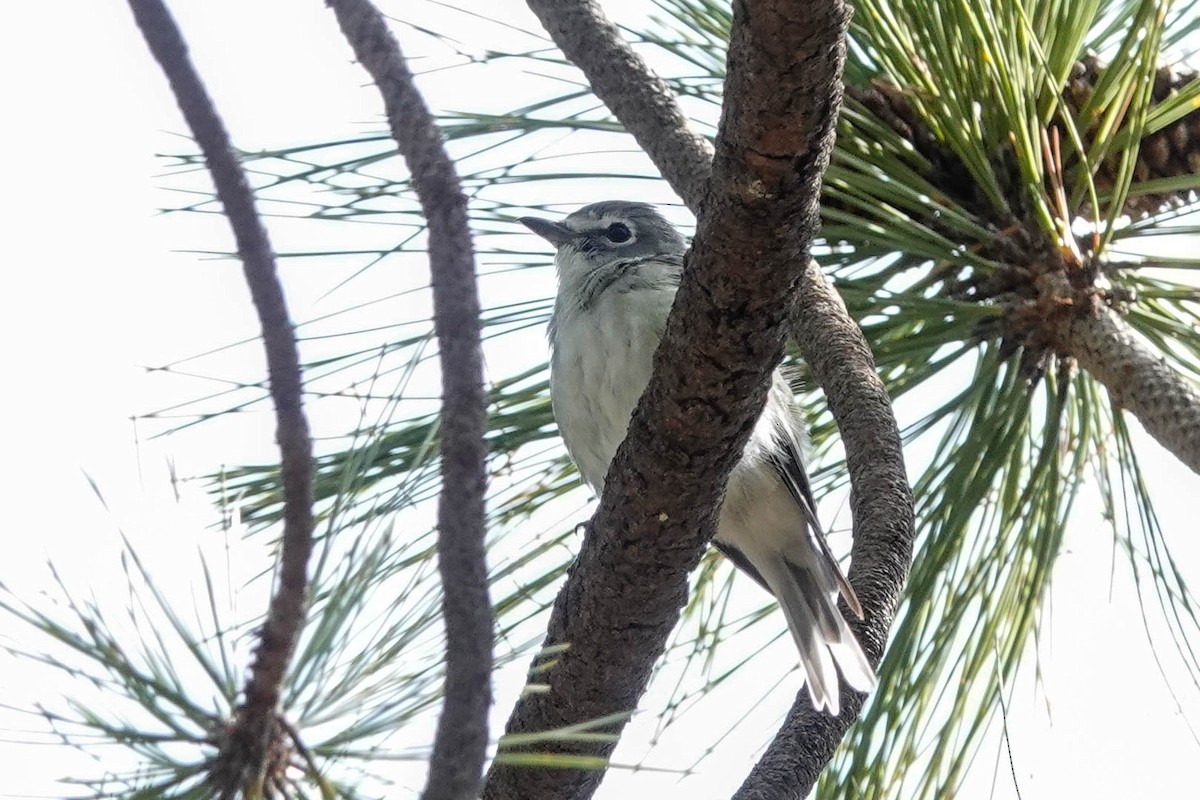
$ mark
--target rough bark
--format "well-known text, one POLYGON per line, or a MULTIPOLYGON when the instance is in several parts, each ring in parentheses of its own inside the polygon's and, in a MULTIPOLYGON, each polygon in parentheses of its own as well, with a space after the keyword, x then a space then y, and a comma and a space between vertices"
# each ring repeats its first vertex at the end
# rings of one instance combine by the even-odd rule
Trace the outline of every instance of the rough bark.
POLYGON ((407 165, 428 226, 435 330, 439 347, 442 381, 441 438, 441 490, 438 503, 438 563, 443 593, 442 609, 447 639, 445 697, 431 757, 423 800, 468 800, 478 794, 488 740, 487 719, 493 658, 493 613, 489 597, 485 554, 486 432, 486 400, 483 385, 480 310, 466 198, 433 118, 416 87, 399 45, 379 12, 369 0, 330 0, 342 31, 381 92, 392 134, 407 165))
POLYGON ((1196 473, 1200 474, 1200 388, 1173 369, 1158 355, 1151 351, 1116 313, 1104 305, 1087 312, 1063 314, 1053 324, 1052 334, 1060 350, 1074 358, 1080 366, 1106 387, 1115 408, 1128 409, 1154 438, 1196 473))
POLYGON ((302 403, 302 381, 296 340, 276 270, 274 254, 255 205, 254 197, 226 130, 191 60, 180 32, 161 0, 129 0, 138 26, 169 81, 183 115, 203 153, 225 215, 231 225, 252 299, 260 321, 268 368, 270 393, 275 407, 284 499, 282 548, 276 587, 259 638, 241 706, 214 765, 212 783, 224 794, 261 785, 268 757, 268 745, 275 735, 280 688, 304 621, 307 598, 307 565, 312 549, 312 445, 302 403))
MULTIPOLYGON (((737 2, 734 11, 723 111, 708 195, 699 188, 698 176, 707 171, 707 151, 691 146, 685 163, 656 151, 649 155, 699 218, 698 231, 652 378, 607 478, 605 494, 577 560, 552 612, 547 644, 572 644, 548 674, 549 692, 523 697, 509 722, 509 732, 539 731, 634 709, 687 596, 687 577, 712 533, 720 491, 760 408, 769 372, 780 357, 794 287, 804 296, 799 315, 812 315, 801 331, 826 330, 812 341, 848 349, 820 360, 818 374, 838 396, 839 420, 859 423, 846 448, 871 448, 855 454, 856 513, 864 520, 854 550, 862 593, 869 603, 869 647, 877 659, 908 564, 912 533, 911 500, 899 451, 899 436, 861 334, 839 302, 816 302, 832 291, 806 253, 817 226, 817 189, 829 155, 838 105, 847 9, 840 3, 737 2), (876 406, 855 411, 864 395, 876 406), (864 479, 882 483, 882 497, 864 479)), ((572 27, 595 25, 598 13, 593 3, 549 3, 530 0, 563 50, 595 84, 618 63, 622 71, 607 102, 627 129, 641 128, 652 140, 690 141, 679 133, 683 114, 662 107, 661 96, 646 97, 640 87, 654 77, 636 57, 617 58, 581 44, 590 38, 572 27)), ((485 784, 485 798, 588 798, 603 775, 600 771, 542 770, 494 765, 485 784)), ((607 756, 612 746, 600 745, 583 752, 607 756)))
POLYGON ((527 0, 528 5, 566 57, 584 72, 592 89, 634 138, 690 209, 696 213, 704 197, 711 170, 713 150, 707 139, 691 130, 687 119, 667 85, 624 40, 616 27, 606 18, 595 0, 527 0))

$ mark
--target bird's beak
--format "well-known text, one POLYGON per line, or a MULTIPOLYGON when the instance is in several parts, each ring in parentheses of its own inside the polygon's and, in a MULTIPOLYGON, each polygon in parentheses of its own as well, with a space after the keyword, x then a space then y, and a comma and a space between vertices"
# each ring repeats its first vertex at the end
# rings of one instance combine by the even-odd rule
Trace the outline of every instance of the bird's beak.
POLYGON ((564 224, 536 217, 522 217, 517 220, 536 234, 549 242, 557 248, 572 240, 576 234, 564 224))

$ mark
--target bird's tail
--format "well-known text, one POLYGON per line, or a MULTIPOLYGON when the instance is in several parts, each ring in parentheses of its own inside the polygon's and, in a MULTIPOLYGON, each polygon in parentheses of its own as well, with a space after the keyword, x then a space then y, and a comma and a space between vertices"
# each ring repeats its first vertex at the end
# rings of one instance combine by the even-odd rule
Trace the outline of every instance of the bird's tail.
POLYGON ((801 670, 815 708, 837 716, 840 712, 838 671, 852 688, 865 692, 873 690, 877 682, 875 674, 852 631, 836 605, 839 592, 837 581, 823 571, 818 572, 779 557, 768 564, 759 565, 762 574, 779 603, 799 652, 801 670))

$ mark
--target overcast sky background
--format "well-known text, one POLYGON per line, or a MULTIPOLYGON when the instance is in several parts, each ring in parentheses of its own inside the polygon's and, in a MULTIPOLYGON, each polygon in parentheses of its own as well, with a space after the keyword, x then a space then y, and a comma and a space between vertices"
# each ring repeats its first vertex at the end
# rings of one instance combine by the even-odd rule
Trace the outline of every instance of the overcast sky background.
MULTIPOLYGON (((163 164, 154 153, 186 150, 185 126, 123 3, 110 0, 70 0, 58 3, 9 4, 0 14, 0 90, 5 112, 0 141, 5 156, 0 211, 8 289, 0 294, 0 340, 7 369, 0 437, 6 456, 0 466, 7 532, 0 581, 29 597, 48 585, 47 559, 53 559, 69 586, 121 603, 118 527, 140 547, 151 567, 167 577, 207 535, 215 514, 193 485, 177 503, 168 479, 168 461, 181 476, 199 475, 221 465, 274 459, 270 415, 250 414, 216 436, 192 433, 153 441, 136 437, 130 417, 197 395, 199 383, 143 370, 252 335, 257 328, 237 264, 181 251, 230 249, 230 238, 220 218, 156 213, 179 201, 164 191, 163 164), (98 502, 84 473, 102 489, 108 510, 98 502)), ((1187 721, 1200 719, 1200 697, 1173 660, 1164 659, 1181 703, 1177 704, 1154 663, 1123 554, 1114 555, 1111 534, 1091 496, 1076 514, 1055 578, 1051 615, 1041 634, 1041 683, 1030 665, 1019 678, 1007 725, 1020 797, 1192 797, 1200 747, 1187 721)), ((270 0, 188 0, 172 4, 202 73, 237 144, 246 149, 316 141, 379 129, 380 102, 321 2, 270 0)), ((598 797, 724 798, 739 784, 797 687, 785 683, 764 710, 699 766, 696 776, 614 771, 598 797)), ((30 744, 33 720, 10 712, 0 718, 0 797, 66 797, 56 780, 88 768, 88 758, 50 743, 30 744)), ((1193 499, 1200 481, 1142 435, 1142 451, 1167 535, 1183 574, 1200 577, 1200 553, 1193 499)), ((674 769, 686 766, 741 710, 715 708, 670 736, 647 758, 636 734, 615 760, 674 769)), ((350 304, 348 297, 323 298, 354 266, 286 260, 281 268, 294 318, 304 319, 350 304)), ((434 108, 494 107, 525 91, 505 72, 492 83, 457 84, 445 74, 424 84, 434 108)), ((63 683, 41 669, 0 653, 0 704, 26 707, 63 683)), ((1017 797, 997 725, 961 798, 1017 797)), ((366 299, 422 277, 379 271, 353 288, 366 299)), ((468 3, 521 27, 535 25, 523 2, 468 3)), ((220 366, 221 374, 255 374, 262 357, 245 347, 220 366)), ((516 685, 511 674, 501 682, 496 720, 504 720, 516 685)), ((428 4, 389 3, 384 11, 438 13, 428 4)), ((402 792, 420 787, 420 768, 400 774, 402 792)), ((20 642, 25 631, 0 618, 0 636, 20 642)), ((476 33, 460 17, 465 42, 476 33)), ((762 680, 749 673, 745 684, 753 690, 762 680)), ((317 419, 318 431, 337 425, 317 419)))

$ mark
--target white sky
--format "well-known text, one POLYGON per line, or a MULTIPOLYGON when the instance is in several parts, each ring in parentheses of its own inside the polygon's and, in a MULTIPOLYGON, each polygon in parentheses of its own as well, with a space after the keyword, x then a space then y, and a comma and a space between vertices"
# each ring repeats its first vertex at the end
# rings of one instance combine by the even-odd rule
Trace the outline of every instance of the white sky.
MULTIPOLYGON (((164 569, 202 537, 213 516, 198 498, 174 504, 165 477, 168 457, 183 476, 201 474, 217 465, 273 459, 270 418, 253 414, 221 437, 193 435, 136 444, 129 417, 196 394, 198 385, 145 374, 140 365, 160 364, 250 335, 256 327, 237 264, 178 251, 230 248, 222 220, 191 215, 157 216, 156 209, 175 203, 154 153, 186 150, 185 126, 124 5, 116 0, 9 4, 0 14, 0 95, 5 110, 0 145, 6 161, 0 193, 0 227, 10 289, 0 294, 0 335, 8 374, 0 436, 7 455, 0 468, 8 534, 0 581, 28 597, 47 585, 46 558, 53 558, 69 584, 104 598, 125 586, 115 561, 117 524, 164 569), (91 493, 84 470, 98 482, 112 511, 107 514, 91 493)), ((1031 668, 1019 678, 1008 724, 1020 797, 1191 796, 1200 748, 1155 667, 1121 553, 1110 598, 1111 535, 1094 508, 1084 508, 1077 516, 1056 573, 1052 621, 1043 634, 1042 687, 1037 689, 1031 668)), ((322 3, 275 0, 194 0, 173 3, 200 70, 238 144, 248 148, 307 142, 378 128, 379 103, 322 3)), ((785 711, 792 685, 761 713, 760 725, 732 738, 689 779, 643 772, 610 774, 599 797, 724 798, 739 784, 776 716, 785 711)), ((87 762, 57 746, 21 744, 28 719, 0 717, 1 796, 63 796, 54 782, 87 762)), ((1200 577, 1200 552, 1191 497, 1200 482, 1147 439, 1142 449, 1167 534, 1183 574, 1200 577)), ((645 764, 681 768, 694 759, 697 732, 723 731, 741 709, 725 707, 676 730, 645 764)), ((283 262, 284 278, 296 319, 328 309, 318 299, 336 281, 313 262, 283 262)), ((53 684, 42 671, 0 655, 0 703, 26 706, 53 684)), ((1005 760, 993 787, 992 763, 1002 742, 992 735, 961 798, 1016 797, 1005 760)), ((447 87, 427 98, 435 108, 469 108, 475 91, 492 103, 523 90, 512 85, 447 87)), ((485 9, 518 25, 534 24, 522 2, 494 0, 485 9)), ((1198 694, 1169 663, 1187 714, 1197 720, 1198 694)), ((228 366, 231 371, 259 369, 256 353, 228 366)), ((636 763, 642 750, 631 744, 616 759, 636 763)), ((501 686, 501 704, 511 702, 511 679, 501 686)), ((0 637, 22 636, 4 620, 0 637)), ((391 3, 385 10, 402 15, 406 4, 391 3)))

